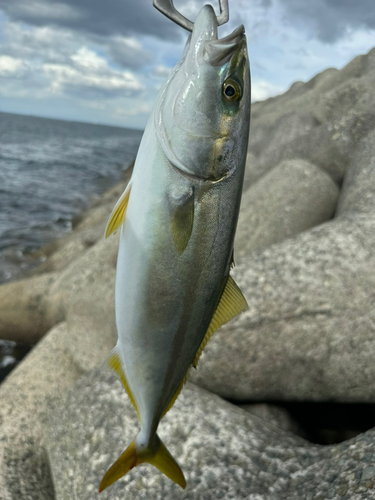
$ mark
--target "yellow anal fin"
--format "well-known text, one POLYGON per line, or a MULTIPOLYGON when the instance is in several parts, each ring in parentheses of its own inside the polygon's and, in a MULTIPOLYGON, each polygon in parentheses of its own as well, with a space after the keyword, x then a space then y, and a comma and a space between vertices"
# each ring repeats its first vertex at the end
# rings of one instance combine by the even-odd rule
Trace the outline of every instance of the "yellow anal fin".
POLYGON ((135 440, 129 446, 109 469, 104 476, 99 486, 99 493, 111 485, 116 481, 122 477, 133 468, 143 463, 149 463, 156 467, 169 478, 180 486, 185 490, 186 485, 186 481, 179 465, 170 453, 157 435, 155 437, 156 442, 152 450, 143 447, 141 453, 137 449, 135 440))
POLYGON ((191 195, 176 207, 174 207, 171 217, 171 231, 176 249, 180 256, 184 252, 189 242, 192 232, 194 220, 194 195, 191 195))
POLYGON ((118 375, 127 392, 132 403, 138 415, 138 419, 140 418, 138 409, 135 400, 127 382, 123 371, 120 358, 116 348, 111 352, 107 362, 109 367, 118 375))
POLYGON ((231 276, 228 276, 228 279, 218 305, 214 313, 204 338, 197 352, 192 365, 195 369, 199 359, 206 345, 213 334, 223 325, 248 308, 247 302, 240 289, 231 276))
POLYGON ((126 211, 128 205, 131 189, 131 183, 130 181, 124 192, 116 204, 111 214, 106 227, 105 234, 105 239, 109 237, 112 234, 121 226, 125 219, 126 211))

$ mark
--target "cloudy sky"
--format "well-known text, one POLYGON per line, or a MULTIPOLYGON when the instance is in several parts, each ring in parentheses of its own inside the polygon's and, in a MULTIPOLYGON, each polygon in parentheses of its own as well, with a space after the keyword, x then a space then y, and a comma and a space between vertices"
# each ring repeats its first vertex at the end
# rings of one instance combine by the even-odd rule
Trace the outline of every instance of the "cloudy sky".
MULTIPOLYGON (((0 111, 142 128, 145 124, 160 86, 181 55, 188 33, 172 23, 153 8, 151 0, 0 0, 0 111)), ((306 81, 319 72, 329 67, 341 68, 355 56, 369 51, 375 44, 375 0, 230 0, 230 22, 221 28, 220 36, 226 35, 240 23, 244 23, 247 33, 252 75, 252 97, 255 102, 283 92, 296 80, 306 81)), ((217 9, 218 1, 190 0, 175 0, 175 7, 193 21, 203 3, 210 3, 217 9)))

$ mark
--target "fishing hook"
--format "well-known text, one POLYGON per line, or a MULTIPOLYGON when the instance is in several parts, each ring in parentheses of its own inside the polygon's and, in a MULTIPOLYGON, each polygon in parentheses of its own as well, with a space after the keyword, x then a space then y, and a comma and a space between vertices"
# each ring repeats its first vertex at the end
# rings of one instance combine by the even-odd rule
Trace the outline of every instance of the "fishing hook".
MULTIPOLYGON (((191 32, 193 31, 194 23, 189 20, 176 10, 173 3, 173 0, 154 0, 153 4, 155 8, 159 10, 163 14, 177 24, 183 28, 191 32)), ((228 22, 229 18, 229 9, 228 0, 219 0, 220 8, 220 14, 217 18, 218 24, 220 26, 228 22)))

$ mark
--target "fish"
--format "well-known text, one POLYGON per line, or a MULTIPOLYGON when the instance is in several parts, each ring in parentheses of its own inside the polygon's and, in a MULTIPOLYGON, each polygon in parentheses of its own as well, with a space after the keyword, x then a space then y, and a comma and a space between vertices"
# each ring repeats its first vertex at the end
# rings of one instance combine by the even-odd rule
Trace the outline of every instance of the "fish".
POLYGON ((229 36, 218 39, 218 20, 211 5, 205 5, 199 12, 181 58, 160 91, 143 136, 129 184, 115 206, 107 224, 105 238, 120 229, 115 291, 115 310, 118 341, 107 362, 119 376, 138 415, 140 430, 134 440, 104 475, 99 487, 99 493, 137 466, 146 463, 153 465, 182 488, 186 488, 186 480, 180 466, 159 437, 157 432, 160 421, 175 402, 186 380, 191 367, 196 367, 200 356, 210 337, 222 325, 247 308, 247 302, 230 273, 233 263, 233 246, 240 205, 250 126, 250 73, 245 30, 241 25, 229 36))

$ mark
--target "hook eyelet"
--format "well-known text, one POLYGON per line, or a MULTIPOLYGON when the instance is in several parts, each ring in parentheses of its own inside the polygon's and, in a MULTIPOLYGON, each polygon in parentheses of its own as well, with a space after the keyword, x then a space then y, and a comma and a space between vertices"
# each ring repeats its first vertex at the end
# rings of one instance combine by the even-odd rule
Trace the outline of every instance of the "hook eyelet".
MULTIPOLYGON (((185 29, 191 32, 193 31, 194 23, 189 20, 175 9, 173 2, 173 0, 154 0, 153 5, 158 10, 167 17, 180 26, 185 29)), ((229 18, 229 9, 228 0, 219 0, 220 8, 220 14, 217 18, 218 24, 220 26, 228 22, 229 18)))

